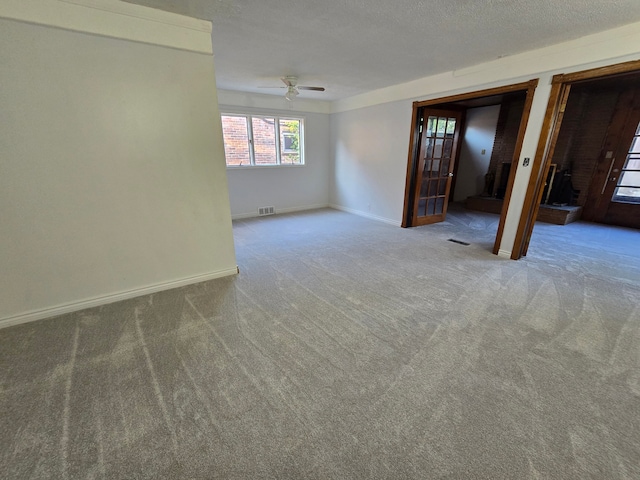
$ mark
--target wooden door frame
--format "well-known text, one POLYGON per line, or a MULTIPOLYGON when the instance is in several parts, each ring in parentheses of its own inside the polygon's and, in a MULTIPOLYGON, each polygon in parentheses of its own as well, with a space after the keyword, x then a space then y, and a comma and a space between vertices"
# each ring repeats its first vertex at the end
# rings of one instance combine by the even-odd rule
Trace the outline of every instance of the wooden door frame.
POLYGON ((640 73, 640 59, 613 65, 585 70, 568 74, 557 74, 552 79, 552 87, 543 121, 542 130, 533 162, 532 171, 527 188, 522 213, 517 230, 511 258, 518 259, 526 255, 535 221, 538 214, 544 183, 555 149, 563 118, 566 105, 572 85, 579 83, 627 74, 640 73))
POLYGON ((433 99, 413 102, 412 121, 412 127, 409 145, 402 224, 405 228, 411 226, 412 218, 410 206, 414 196, 415 164, 415 159, 418 154, 418 148, 420 139, 418 122, 420 110, 425 107, 436 107, 442 104, 447 104, 497 95, 520 92, 526 93, 525 103, 521 119, 512 160, 512 167, 510 172, 493 251, 494 255, 498 253, 503 234, 506 215, 511 198, 513 184, 518 167, 519 159, 535 91, 538 84, 539 79, 533 79, 525 82, 433 99))

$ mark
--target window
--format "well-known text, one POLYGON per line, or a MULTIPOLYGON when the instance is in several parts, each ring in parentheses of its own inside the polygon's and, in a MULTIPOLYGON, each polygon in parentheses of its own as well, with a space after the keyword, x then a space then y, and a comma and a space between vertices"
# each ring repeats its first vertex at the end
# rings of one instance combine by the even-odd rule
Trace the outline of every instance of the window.
POLYGON ((227 167, 294 165, 304 165, 303 144, 303 119, 268 115, 221 114, 226 161, 227 167))
POLYGON ((612 199, 614 202, 635 203, 640 203, 640 122, 635 134, 623 168, 620 174, 618 184, 616 188, 612 199))

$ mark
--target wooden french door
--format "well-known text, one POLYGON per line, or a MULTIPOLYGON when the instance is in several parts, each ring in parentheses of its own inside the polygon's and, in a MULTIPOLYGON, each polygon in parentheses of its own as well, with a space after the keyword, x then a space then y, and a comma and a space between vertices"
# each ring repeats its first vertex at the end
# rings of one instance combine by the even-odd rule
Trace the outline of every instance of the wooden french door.
POLYGON ((421 112, 420 123, 420 136, 414 192, 412 225, 416 226, 429 224, 443 221, 446 216, 448 201, 452 180, 463 113, 461 111, 426 108, 421 112))
POLYGON ((636 228, 640 228, 640 86, 622 91, 613 115, 600 157, 592 180, 582 217, 586 220, 636 228))

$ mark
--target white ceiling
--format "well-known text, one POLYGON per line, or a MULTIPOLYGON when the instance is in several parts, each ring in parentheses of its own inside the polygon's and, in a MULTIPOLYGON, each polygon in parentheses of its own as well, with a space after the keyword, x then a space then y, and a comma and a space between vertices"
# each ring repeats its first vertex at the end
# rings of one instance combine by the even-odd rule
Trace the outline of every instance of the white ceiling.
POLYGON ((281 95, 285 90, 257 88, 261 86, 281 86, 280 76, 297 75, 301 85, 317 85, 326 87, 326 93, 302 92, 301 97, 334 100, 452 70, 595 33, 640 20, 640 0, 296 0, 126 0, 139 4, 211 21, 213 25, 212 37, 218 88, 281 95))

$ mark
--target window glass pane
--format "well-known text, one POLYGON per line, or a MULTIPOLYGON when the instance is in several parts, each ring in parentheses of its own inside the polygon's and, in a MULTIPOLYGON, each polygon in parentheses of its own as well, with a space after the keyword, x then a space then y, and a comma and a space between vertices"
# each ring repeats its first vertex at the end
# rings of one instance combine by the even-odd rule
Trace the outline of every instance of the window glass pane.
POLYGON ((444 158, 442 161, 441 177, 442 176, 447 176, 449 172, 449 168, 450 160, 449 158, 444 158))
POLYGON ((277 165, 275 129, 275 119, 272 117, 252 117, 253 140, 255 161, 255 165, 277 165))
POLYGON ((622 187, 627 186, 631 186, 640 187, 640 172, 631 171, 627 171, 622 174, 618 185, 622 187))
POLYGON ((640 203, 640 123, 639 123, 627 157, 618 182, 617 187, 614 193, 612 200, 622 202, 640 203))
POLYGON ((451 139, 447 139, 444 143, 444 148, 443 157, 449 158, 450 157, 452 152, 453 140, 451 139))
POLYGON ((447 119, 446 117, 439 117, 438 120, 436 135, 438 137, 444 137, 446 129, 447 119))
POLYGON ((627 164, 625 167, 626 169, 633 170, 640 170, 640 157, 636 158, 629 156, 631 157, 627 160, 627 164))
POLYGON ((432 198, 428 199, 428 204, 427 208, 426 215, 433 215, 435 210, 435 198, 432 198))
POLYGON ((455 132, 456 118, 449 118, 448 121, 446 129, 446 133, 447 137, 452 137, 455 132))
POLYGON ((224 145, 226 161, 227 165, 237 166, 242 165, 250 165, 250 156, 247 126, 247 118, 238 116, 222 116, 222 122, 224 145))
POLYGON ((435 143, 435 147, 434 152, 433 154, 434 158, 441 158, 442 156, 444 139, 437 139, 435 143))
POLYGON ((433 141, 435 141, 431 138, 429 138, 428 141, 425 155, 424 159, 431 158, 433 155, 433 141))
POLYGON ((437 117, 433 116, 429 116, 431 117, 428 117, 427 128, 427 137, 431 137, 435 136, 435 132, 437 120, 437 117))
MULTIPOLYGON (((640 156, 634 153, 628 155, 626 161, 619 178, 617 186, 612 199, 614 201, 640 203, 640 156)), ((637 146, 638 137, 636 137, 632 143, 631 150, 633 151, 637 146)))
POLYGON ((420 196, 420 197, 424 197, 428 196, 428 188, 429 182, 428 178, 423 178, 421 183, 420 196))
POLYGON ((424 216, 427 214, 426 210, 427 200, 425 199, 421 199, 419 200, 418 211, 418 215, 420 216, 424 216))
POLYGON ((438 185, 438 181, 439 180, 435 179, 429 181, 430 185, 429 186, 428 197, 432 197, 437 195, 438 185))
POLYGON ((613 201, 625 202, 640 203, 640 188, 624 187, 617 187, 613 197, 613 201))
POLYGON ((280 135, 281 159, 281 164, 302 164, 301 145, 301 138, 300 134, 301 128, 301 121, 296 119, 279 119, 280 135))

